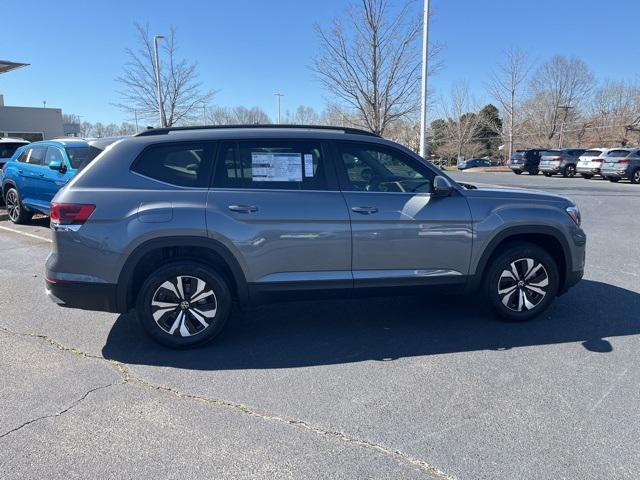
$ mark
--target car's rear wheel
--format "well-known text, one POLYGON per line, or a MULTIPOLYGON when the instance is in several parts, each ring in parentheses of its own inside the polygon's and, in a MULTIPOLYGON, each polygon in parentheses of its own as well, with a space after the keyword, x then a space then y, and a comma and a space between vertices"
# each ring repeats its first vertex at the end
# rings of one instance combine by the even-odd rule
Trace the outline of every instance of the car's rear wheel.
POLYGON ((543 172, 544 176, 549 177, 553 176, 552 175, 552 173, 548 172, 543 172))
POLYGON ((536 169, 534 170, 529 171, 529 174, 532 175, 538 175, 540 170, 536 169))
POLYGON ((594 175, 586 174, 581 174, 581 176, 585 179, 591 179, 593 176, 594 175))
POLYGON ((10 220, 16 224, 26 224, 30 222, 33 216, 33 213, 26 210, 22 203, 22 200, 16 188, 10 188, 5 197, 7 212, 10 220))
POLYGON ((231 311, 232 301, 231 293, 225 279, 211 268, 187 260, 166 265, 153 272, 144 283, 138 296, 136 304, 136 312, 143 329, 157 342, 172 348, 188 348, 204 344, 212 340, 220 333, 226 322, 231 311))
POLYGON ((630 177, 630 179, 631 183, 635 184, 639 184, 640 182, 640 168, 637 169, 633 171, 630 177))
POLYGON ((564 168, 563 172, 563 176, 566 178, 572 178, 575 176, 576 172, 576 167, 573 165, 568 165, 564 168))
POLYGON ((485 284, 486 293, 496 313, 504 319, 512 321, 526 321, 542 313, 553 301, 557 294, 559 287, 559 277, 558 268, 554 259, 547 251, 536 245, 528 243, 517 243, 508 248, 493 261, 487 273, 485 284))
POLYGON ((611 182, 615 183, 619 182, 620 178, 618 177, 608 177, 608 180, 611 182))
POLYGON ((516 170, 514 170, 514 173, 517 175, 521 175, 522 173, 522 171, 516 170))

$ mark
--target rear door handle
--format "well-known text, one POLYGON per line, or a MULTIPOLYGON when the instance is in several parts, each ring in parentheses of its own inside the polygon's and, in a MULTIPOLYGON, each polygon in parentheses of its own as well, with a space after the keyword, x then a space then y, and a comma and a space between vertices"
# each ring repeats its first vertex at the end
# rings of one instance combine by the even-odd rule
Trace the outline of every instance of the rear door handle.
POLYGON ((370 215, 378 212, 378 208, 374 207, 358 206, 356 207, 352 207, 351 210, 356 213, 367 215, 370 215))
POLYGON ((258 207, 250 205, 229 205, 228 208, 231 211, 241 213, 254 213, 258 211, 258 207))

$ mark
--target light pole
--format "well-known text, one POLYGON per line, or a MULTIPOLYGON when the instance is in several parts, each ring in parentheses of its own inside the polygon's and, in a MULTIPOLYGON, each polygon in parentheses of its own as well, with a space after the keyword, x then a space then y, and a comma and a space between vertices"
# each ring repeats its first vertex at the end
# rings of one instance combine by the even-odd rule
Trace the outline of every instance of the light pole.
POLYGON ((561 123, 558 142, 558 148, 562 148, 564 130, 564 126, 567 118, 569 109, 574 108, 573 106, 568 105, 565 105, 556 107, 560 110, 564 110, 564 114, 563 119, 561 123))
POLYGON ((203 103, 203 126, 206 125, 207 122, 206 117, 206 103, 203 103))
POLYGON ((427 106, 427 83, 428 61, 428 37, 429 15, 429 0, 424 0, 423 25, 422 63, 421 100, 421 115, 420 138, 420 156, 425 157, 426 153, 426 128, 427 106))
POLYGON ((160 126, 165 127, 166 122, 164 113, 161 95, 160 72, 159 62, 158 47, 158 40, 166 38, 162 35, 154 35, 154 55, 155 65, 154 65, 156 81, 157 95, 158 109, 160 121, 160 126))
POLYGON ((277 124, 280 124, 281 122, 281 97, 285 95, 280 93, 275 93, 274 95, 276 96, 277 100, 277 124))

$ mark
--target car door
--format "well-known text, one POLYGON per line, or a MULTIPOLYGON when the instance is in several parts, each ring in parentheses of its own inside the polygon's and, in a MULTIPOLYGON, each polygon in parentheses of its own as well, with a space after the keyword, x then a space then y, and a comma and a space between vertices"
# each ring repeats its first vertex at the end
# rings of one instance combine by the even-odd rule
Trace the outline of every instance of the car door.
POLYGON ((62 149, 54 146, 48 146, 46 152, 43 164, 38 173, 37 177, 35 177, 36 187, 35 197, 38 202, 44 206, 49 204, 59 189, 63 187, 67 182, 69 178, 69 167, 62 149), (61 170, 53 170, 48 166, 53 162, 58 162, 65 167, 61 170))
POLYGON ((471 215, 466 199, 456 191, 446 197, 431 196, 432 182, 437 173, 416 158, 395 148, 379 144, 366 142, 335 142, 339 182, 350 213, 352 233, 352 268, 355 286, 373 286, 416 285, 464 281, 469 269, 472 241, 471 215))
POLYGON ((18 189, 24 204, 29 205, 37 205, 38 201, 37 197, 38 193, 38 180, 39 176, 42 171, 42 167, 46 153, 46 146, 29 148, 26 158, 19 164, 18 168, 19 182, 18 189))
POLYGON ((335 172, 327 161, 326 146, 318 140, 258 140, 221 142, 213 180, 207 203, 207 226, 209 236, 227 246, 239 261, 252 290, 257 292, 300 289, 351 288, 351 241, 349 215, 343 198, 337 186, 335 172))

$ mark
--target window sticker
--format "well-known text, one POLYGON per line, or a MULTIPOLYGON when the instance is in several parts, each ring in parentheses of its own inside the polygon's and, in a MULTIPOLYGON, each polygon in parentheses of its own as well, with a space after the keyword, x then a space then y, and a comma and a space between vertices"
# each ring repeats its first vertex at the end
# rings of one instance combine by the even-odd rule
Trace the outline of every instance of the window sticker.
POLYGON ((298 153, 264 153, 252 152, 252 181, 285 182, 302 182, 302 154, 298 153))
POLYGON ((304 163, 305 177, 312 177, 314 176, 313 163, 313 155, 311 154, 304 154, 304 163))

